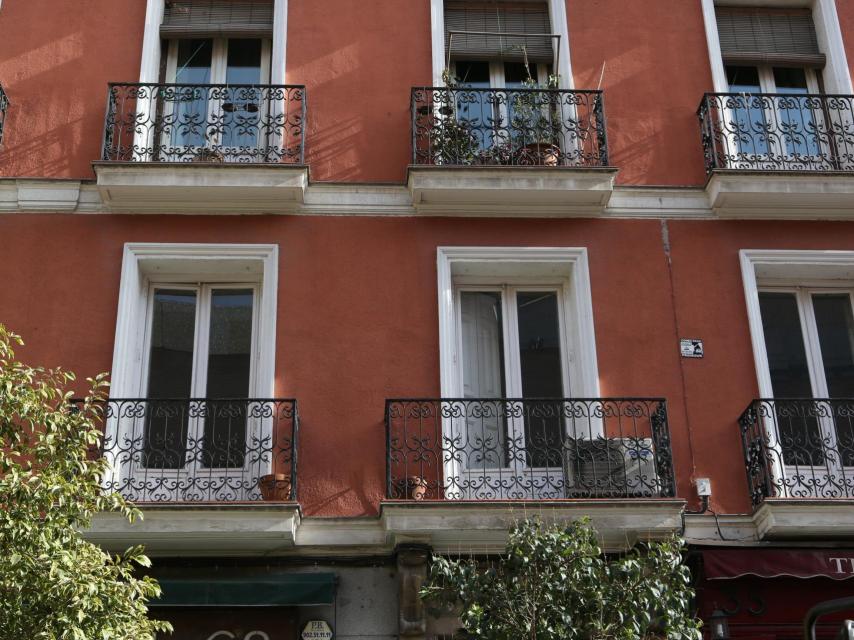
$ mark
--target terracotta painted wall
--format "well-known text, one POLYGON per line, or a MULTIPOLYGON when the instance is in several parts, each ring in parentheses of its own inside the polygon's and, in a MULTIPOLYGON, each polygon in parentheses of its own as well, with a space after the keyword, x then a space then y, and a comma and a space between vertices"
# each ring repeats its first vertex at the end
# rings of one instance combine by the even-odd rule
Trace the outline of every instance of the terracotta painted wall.
POLYGON ((4 0, 0 9, 0 80, 12 103, 4 131, 4 142, 0 152, 0 176, 67 178, 93 178, 90 163, 100 155, 108 81, 134 81, 138 80, 146 2, 139 0, 4 0))
POLYGON ((680 494, 688 495, 690 466, 669 283, 658 221, 395 219, 326 217, 194 217, 10 215, 0 217, 0 236, 15 239, 0 262, 0 281, 8 283, 0 299, 0 318, 28 341, 21 354, 28 361, 70 367, 82 376, 111 368, 122 245, 127 241, 280 243, 280 282, 277 330, 277 394, 298 397, 301 412, 300 497, 307 515, 355 515, 375 513, 384 491, 384 402, 387 397, 436 396, 439 391, 438 315, 436 296, 436 247, 444 244, 505 246, 512 237, 515 244, 537 246, 588 246, 602 395, 663 396, 669 399, 680 494))
POLYGON ((683 360, 685 396, 696 463, 696 477, 712 477, 714 502, 721 512, 745 512, 750 507, 745 494, 744 466, 729 466, 730 458, 740 459, 742 452, 737 419, 758 392, 738 251, 742 249, 822 249, 851 250, 854 245, 854 225, 847 223, 815 222, 705 221, 670 221, 668 225, 672 249, 675 301, 681 337, 702 337, 706 356, 701 360, 683 360))
POLYGON ((638 1, 616 0, 567 0, 571 55, 575 86, 579 88, 597 88, 601 75, 604 92, 611 164, 620 168, 617 180, 621 184, 660 185, 701 185, 705 179, 698 121, 695 114, 704 92, 711 90, 712 82, 700 0, 648 0, 638 1))
POLYGON ((837 12, 849 67, 852 77, 854 77, 854 3, 849 0, 836 0, 837 12))
POLYGON ((309 129, 307 155, 313 181, 380 182, 403 182, 411 156, 409 98, 412 85, 430 85, 432 81, 430 13, 430 0, 371 0, 328 2, 309 0, 290 0, 287 51, 287 82, 307 85, 309 129))
POLYGON ((277 328, 277 395, 297 397, 301 408, 300 497, 306 514, 327 516, 374 514, 384 491, 383 405, 386 397, 437 396, 439 389, 435 255, 439 245, 512 245, 588 247, 602 396, 663 396, 667 398, 680 497, 695 501, 691 477, 711 477, 716 511, 727 513, 749 510, 737 418, 757 392, 738 255, 741 248, 850 249, 854 244, 854 226, 845 223, 670 221, 668 225, 673 287, 659 221, 416 219, 320 217, 249 217, 9 215, 0 217, 0 236, 11 239, 0 262, 0 318, 28 340, 22 355, 29 361, 68 367, 86 376, 111 367, 122 244, 127 241, 280 243, 280 283, 277 328), (701 337, 707 353, 701 361, 678 357, 678 337, 701 337))
MULTIPOLYGON (((431 83, 430 0, 365 0, 361 2, 317 2, 293 0, 288 4, 287 81, 308 86, 308 157, 314 181, 359 182, 403 182, 410 157, 409 97, 411 86, 431 83)), ((132 82, 138 78, 145 9, 143 0, 5 0, 0 14, 0 80, 12 99, 4 145, 0 154, 0 176, 34 176, 58 178, 93 178, 90 163, 99 156, 107 81, 132 82)), ((703 180, 695 112, 701 94, 711 85, 699 3, 676 0, 649 0, 627 3, 622 0, 589 0, 568 3, 573 65, 578 87, 596 87, 603 60, 608 59, 604 85, 613 163, 621 167, 619 181, 626 184, 698 184, 703 180), (678 52, 680 65, 673 65, 674 52, 678 52)))

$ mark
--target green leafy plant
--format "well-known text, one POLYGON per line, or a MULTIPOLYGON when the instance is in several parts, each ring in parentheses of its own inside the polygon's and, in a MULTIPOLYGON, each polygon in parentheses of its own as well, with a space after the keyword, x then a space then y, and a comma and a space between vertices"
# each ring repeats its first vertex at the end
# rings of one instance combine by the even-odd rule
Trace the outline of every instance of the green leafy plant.
POLYGON ((700 640, 700 622, 690 614, 693 592, 690 586, 690 572, 682 561, 683 542, 679 539, 650 543, 612 560, 605 557, 593 529, 587 520, 576 521, 568 526, 547 525, 537 518, 519 521, 511 530, 506 554, 494 562, 434 557, 421 595, 433 615, 458 614, 463 630, 459 637, 482 640, 659 640, 700 640))
POLYGON ((513 95, 511 122, 512 140, 514 148, 522 161, 529 154, 528 164, 556 163, 562 134, 562 126, 560 106, 554 90, 559 89, 559 75, 550 75, 545 83, 538 82, 529 75, 523 82, 523 87, 526 91, 517 92, 513 95))
POLYGON ((73 405, 68 387, 75 379, 74 374, 62 370, 28 366, 16 360, 13 348, 24 343, 0 324, 0 631, 1 637, 52 640, 153 640, 157 631, 171 631, 170 624, 148 619, 147 601, 161 593, 157 583, 149 577, 136 575, 136 568, 151 566, 140 546, 113 557, 83 538, 81 531, 89 528, 93 516, 100 512, 119 512, 132 522, 141 514, 118 494, 102 492, 101 480, 108 463, 102 458, 92 460, 89 451, 100 443, 101 405, 107 385, 104 374, 89 380, 90 390, 84 401, 73 405))

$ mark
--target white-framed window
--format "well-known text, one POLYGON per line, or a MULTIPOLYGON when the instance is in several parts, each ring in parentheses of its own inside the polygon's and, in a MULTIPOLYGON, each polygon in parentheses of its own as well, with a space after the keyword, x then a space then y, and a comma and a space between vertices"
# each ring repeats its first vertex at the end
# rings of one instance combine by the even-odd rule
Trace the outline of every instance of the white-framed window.
MULTIPOLYGON (((823 91, 833 94, 850 94, 854 93, 840 26, 836 8, 835 0, 793 0, 785 3, 787 9, 806 9, 810 10, 815 30, 815 36, 819 51, 826 57, 821 75, 823 91)), ((730 11, 734 8, 747 9, 777 9, 783 4, 776 0, 701 0, 713 83, 713 90, 718 93, 728 93, 730 84, 726 70, 726 64, 738 64, 724 59, 718 27, 718 8, 730 11)))
MULTIPOLYGON (((599 388, 592 306, 586 248, 496 247, 439 247, 437 251, 441 353, 441 387, 443 397, 464 397, 465 388, 462 376, 462 293, 482 291, 494 300, 500 300, 502 349, 520 350, 519 356, 508 357, 503 369, 505 390, 523 392, 522 355, 519 340, 519 295, 526 300, 531 292, 542 294, 534 307, 542 310, 543 326, 552 326, 552 362, 560 362, 561 380, 551 388, 560 389, 568 397, 598 397, 599 388)), ((523 326, 534 317, 524 315, 523 326)), ((467 307, 472 310, 474 302, 468 302, 467 307)))
POLYGON ((239 160, 241 156, 265 146, 269 133, 262 124, 268 120, 271 104, 261 86, 269 84, 270 72, 271 40, 259 38, 184 38, 168 40, 165 74, 165 83, 179 85, 174 94, 164 93, 164 121, 174 125, 164 127, 164 134, 169 139, 161 141, 163 148, 172 151, 171 159, 177 161, 190 157, 205 148, 217 148, 225 159, 239 160), (227 85, 218 89, 209 89, 205 85, 227 85))
MULTIPOLYGON (((599 391, 586 249, 439 247, 438 256, 442 398, 458 399, 463 412, 442 421, 443 441, 455 451, 444 459, 445 490, 448 496, 477 498, 481 492, 497 497, 511 497, 518 491, 551 497, 568 492, 563 466, 567 431, 573 428, 563 412, 565 398, 597 398, 599 391)), ((593 438, 603 435, 601 422, 586 420, 586 433, 571 436, 593 438)))
POLYGON ((854 251, 779 251, 743 250, 740 255, 760 396, 763 400, 758 412, 764 436, 770 480, 782 496, 817 497, 835 497, 849 494, 854 464, 854 425, 851 400, 854 394, 854 251))
MULTIPOLYGON (((434 86, 442 86, 443 71, 448 67, 461 61, 506 61, 510 57, 520 62, 519 47, 513 47, 512 56, 508 50, 503 57, 496 55, 482 55, 475 57, 468 53, 462 54, 460 45, 455 48, 452 42, 449 48, 447 29, 460 27, 454 19, 446 20, 446 12, 451 4, 454 11, 467 3, 445 0, 430 0, 431 6, 432 54, 434 86)), ((536 43, 542 51, 543 45, 552 47, 552 57, 545 59, 528 58, 536 66, 550 66, 560 79, 560 88, 572 88, 573 84, 570 55, 568 26, 566 14, 566 4, 561 0, 544 0, 541 4, 546 6, 549 27, 547 33, 557 37, 549 38, 547 42, 540 38, 536 43)), ((471 30, 487 29, 491 31, 504 29, 500 24, 497 29, 481 20, 481 27, 476 20, 462 29, 471 30)), ((494 49, 496 43, 508 45, 509 39, 481 38, 481 44, 494 49)), ((502 5, 502 0, 498 0, 492 3, 493 12, 502 5)), ((469 37, 468 44, 478 45, 476 37, 469 37)), ((473 1, 472 5, 482 7, 486 3, 473 1)), ((502 74, 492 75, 497 84, 502 74)), ((542 35, 543 28, 536 28, 537 35, 542 35)), ((526 8, 531 11, 534 3, 526 8)), ((533 79, 545 80, 540 76, 533 79)))
POLYGON ((215 485, 221 499, 249 499, 257 487, 227 479, 248 473, 246 465, 255 464, 246 454, 255 443, 271 441, 272 418, 253 404, 253 399, 273 398, 277 272, 277 247, 273 245, 214 245, 127 243, 124 252, 110 395, 113 409, 106 426, 105 441, 114 445, 104 449, 112 468, 105 482, 125 488, 139 487, 161 499, 182 499, 182 491, 203 493, 215 485), (200 473, 207 479, 203 487, 198 481, 200 473), (239 487, 230 493, 223 487, 239 487))
POLYGON ((819 75, 815 68, 792 66, 751 65, 726 65, 728 92, 745 95, 734 99, 736 106, 730 110, 730 117, 737 125, 738 134, 734 136, 734 145, 743 156, 753 158, 760 164, 763 158, 778 156, 810 158, 819 164, 824 150, 829 155, 825 138, 821 133, 824 128, 825 113, 807 96, 820 94, 819 75), (757 94, 775 94, 780 97, 753 98, 757 94))

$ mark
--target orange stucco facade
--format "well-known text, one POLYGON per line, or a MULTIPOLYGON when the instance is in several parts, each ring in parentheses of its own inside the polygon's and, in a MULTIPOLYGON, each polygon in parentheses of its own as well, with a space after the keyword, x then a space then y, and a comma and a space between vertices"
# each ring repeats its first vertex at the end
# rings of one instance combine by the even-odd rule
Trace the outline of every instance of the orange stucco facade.
MULTIPOLYGON (((692 478, 711 477, 716 511, 739 514, 749 509, 737 418, 758 391, 737 251, 748 248, 853 249, 854 227, 850 222, 807 222, 638 219, 372 216, 362 215, 237 216, 48 213, 0 213, 0 320, 27 340, 20 354, 27 361, 70 368, 84 377, 111 368, 123 246, 125 242, 276 243, 280 247, 275 391, 300 400, 300 502, 306 516, 375 516, 385 489, 383 410, 385 398, 439 395, 436 248, 443 245, 588 247, 601 395, 667 397, 679 496, 696 505, 692 478), (697 361, 679 358, 679 337, 702 337, 707 355, 697 361)), ((324 2, 289 0, 286 82, 307 85, 306 161, 312 183, 404 184, 410 159, 410 87, 432 83, 430 0, 376 0, 324 2)), ((4 0, 0 13, 0 81, 11 99, 0 156, 0 179, 95 180, 91 163, 99 158, 107 82, 138 79, 146 6, 144 0, 4 0)), ((618 167, 617 185, 703 188, 705 176, 695 109, 712 82, 700 0, 566 0, 574 86, 604 89, 612 166, 618 167)), ((854 61, 854 2, 836 0, 848 60, 854 61)))

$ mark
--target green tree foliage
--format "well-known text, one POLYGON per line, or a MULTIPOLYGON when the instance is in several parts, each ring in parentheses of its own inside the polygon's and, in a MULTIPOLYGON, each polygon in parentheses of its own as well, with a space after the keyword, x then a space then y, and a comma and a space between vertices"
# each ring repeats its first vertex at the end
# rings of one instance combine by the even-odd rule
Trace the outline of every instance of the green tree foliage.
POLYGON ((88 527, 94 514, 101 512, 119 512, 131 521, 141 515, 118 494, 104 494, 100 488, 107 461, 87 455, 101 438, 102 403, 107 385, 104 374, 89 382, 90 392, 84 401, 72 407, 69 385, 74 379, 72 372, 31 367, 15 360, 14 347, 23 343, 0 324, 0 638, 39 640, 151 640, 157 631, 170 631, 169 624, 148 619, 147 600, 160 594, 154 579, 135 576, 135 568, 150 565, 140 546, 113 557, 85 540, 80 532, 88 527))
POLYGON ((682 561, 682 541, 677 539, 647 544, 620 557, 610 559, 604 556, 595 532, 587 520, 577 521, 568 526, 547 525, 537 518, 518 522, 511 530, 506 554, 493 562, 435 557, 421 594, 433 614, 453 612, 459 614, 464 631, 461 637, 482 640, 700 640, 700 622, 690 614, 693 592, 690 586, 690 572, 682 561))

